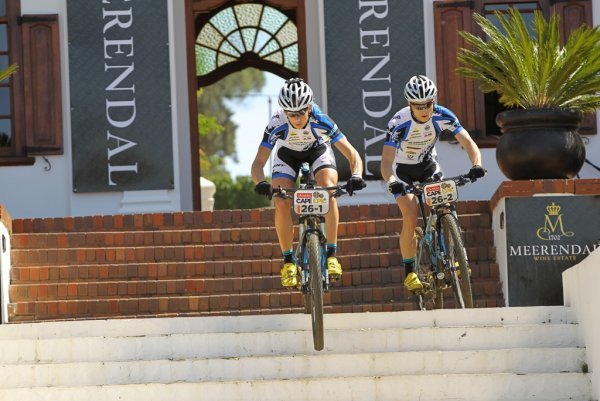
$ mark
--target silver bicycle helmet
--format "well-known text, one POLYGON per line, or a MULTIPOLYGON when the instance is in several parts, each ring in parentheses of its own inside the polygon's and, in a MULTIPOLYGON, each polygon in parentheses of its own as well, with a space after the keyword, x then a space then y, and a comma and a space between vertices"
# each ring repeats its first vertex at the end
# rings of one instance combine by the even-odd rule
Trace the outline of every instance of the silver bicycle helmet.
POLYGON ((404 91, 404 95, 407 101, 414 103, 426 103, 435 99, 435 97, 437 94, 437 90, 436 86, 430 79, 425 76, 421 75, 417 75, 410 78, 405 87, 404 91))
POLYGON ((287 111, 298 111, 307 108, 313 99, 313 94, 311 88, 300 78, 293 78, 285 82, 279 94, 278 102, 281 108, 287 111))

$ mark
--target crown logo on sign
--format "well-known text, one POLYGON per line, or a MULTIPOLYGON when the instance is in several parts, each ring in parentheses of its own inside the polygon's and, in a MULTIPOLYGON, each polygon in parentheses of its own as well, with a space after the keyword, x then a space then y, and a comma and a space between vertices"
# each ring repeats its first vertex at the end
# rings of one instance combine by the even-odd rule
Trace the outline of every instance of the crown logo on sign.
POLYGON ((562 208, 558 205, 555 205, 554 201, 552 204, 547 206, 546 209, 549 215, 554 216, 558 216, 561 209, 562 208))

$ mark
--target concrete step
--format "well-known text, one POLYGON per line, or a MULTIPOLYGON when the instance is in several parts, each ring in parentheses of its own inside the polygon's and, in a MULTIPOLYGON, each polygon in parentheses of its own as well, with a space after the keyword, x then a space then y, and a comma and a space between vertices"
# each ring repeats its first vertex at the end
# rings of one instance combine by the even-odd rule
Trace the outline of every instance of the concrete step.
POLYGON ((456 400, 467 401, 518 401, 529 400, 562 401, 590 401, 590 374, 570 373, 528 374, 497 373, 493 374, 464 374, 385 376, 377 377, 350 377, 247 381, 239 382, 204 382, 164 383, 71 387, 47 387, 8 389, 0 389, 0 400, 39 401, 79 401, 83 399, 88 401, 125 400, 165 401, 169 400, 188 401, 218 400, 277 401, 284 399, 292 401, 309 401, 325 399, 333 401, 364 400, 391 401, 412 401, 417 400, 440 401, 456 400))
POLYGON ((335 400, 566 400, 590 400, 590 374, 586 372, 586 357, 573 313, 569 307, 548 307, 501 308, 325 315, 325 351, 313 350, 309 315, 299 314, 231 317, 124 319, 15 324, 0 326, 0 400, 104 400, 108 399, 187 400, 279 400, 283 398, 294 400, 324 399, 335 400))

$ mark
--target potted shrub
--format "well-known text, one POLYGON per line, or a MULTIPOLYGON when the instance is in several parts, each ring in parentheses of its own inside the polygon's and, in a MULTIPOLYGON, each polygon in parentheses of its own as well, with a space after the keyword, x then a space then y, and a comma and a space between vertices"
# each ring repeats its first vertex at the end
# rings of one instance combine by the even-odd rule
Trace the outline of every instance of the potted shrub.
POLYGON ((600 107, 600 28, 583 26, 573 31, 564 46, 560 45, 559 16, 555 14, 547 22, 539 11, 535 12, 531 33, 518 9, 510 9, 508 14, 496 13, 501 29, 495 26, 483 16, 476 14, 474 18, 486 36, 485 40, 467 32, 459 32, 470 46, 459 50, 458 59, 461 65, 457 70, 460 75, 478 81, 480 89, 485 93, 498 92, 500 102, 511 109, 497 115, 496 120, 503 134, 496 148, 496 158, 501 171, 511 180, 532 179, 571 178, 579 172, 585 160, 585 147, 577 131, 583 113, 594 112, 600 107))

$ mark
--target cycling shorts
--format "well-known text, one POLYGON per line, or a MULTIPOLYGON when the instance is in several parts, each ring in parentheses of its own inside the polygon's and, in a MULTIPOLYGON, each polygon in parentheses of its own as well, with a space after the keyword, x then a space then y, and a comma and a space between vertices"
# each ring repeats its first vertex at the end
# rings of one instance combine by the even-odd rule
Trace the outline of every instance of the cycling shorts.
POLYGON ((439 173, 440 178, 443 176, 441 168, 438 162, 433 158, 417 164, 402 164, 396 163, 393 170, 396 180, 408 185, 417 182, 424 182, 439 173))
POLYGON ((337 171, 335 157, 330 143, 327 142, 305 151, 295 151, 283 146, 279 146, 276 151, 273 159, 272 178, 287 178, 293 181, 296 181, 300 168, 304 162, 308 162, 311 166, 314 175, 323 168, 329 168, 337 171))

